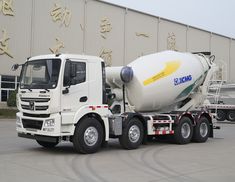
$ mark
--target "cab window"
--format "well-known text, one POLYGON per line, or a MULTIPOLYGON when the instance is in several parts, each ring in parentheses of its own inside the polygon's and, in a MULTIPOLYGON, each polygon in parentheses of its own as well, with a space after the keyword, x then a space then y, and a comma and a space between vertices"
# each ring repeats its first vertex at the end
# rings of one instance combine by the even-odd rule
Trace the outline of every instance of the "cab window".
POLYGON ((63 86, 67 86, 74 85, 82 83, 86 81, 86 63, 82 62, 78 62, 67 60, 65 66, 64 77, 63 86), (71 75, 71 71, 74 70, 75 70, 75 75, 71 75))

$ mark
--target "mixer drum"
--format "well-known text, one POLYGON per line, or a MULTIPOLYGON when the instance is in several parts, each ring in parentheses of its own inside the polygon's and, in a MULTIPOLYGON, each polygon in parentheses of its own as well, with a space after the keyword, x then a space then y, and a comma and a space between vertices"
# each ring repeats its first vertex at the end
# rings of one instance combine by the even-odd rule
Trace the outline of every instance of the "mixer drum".
POLYGON ((128 66, 132 68, 133 72, 133 78, 130 82, 126 84, 127 97, 131 105, 135 106, 135 111, 156 111, 168 106, 172 105, 187 98, 195 89, 202 84, 204 79, 205 75, 209 68, 206 58, 202 56, 189 53, 183 53, 172 51, 166 51, 158 53, 149 55, 141 57, 132 62, 128 66))

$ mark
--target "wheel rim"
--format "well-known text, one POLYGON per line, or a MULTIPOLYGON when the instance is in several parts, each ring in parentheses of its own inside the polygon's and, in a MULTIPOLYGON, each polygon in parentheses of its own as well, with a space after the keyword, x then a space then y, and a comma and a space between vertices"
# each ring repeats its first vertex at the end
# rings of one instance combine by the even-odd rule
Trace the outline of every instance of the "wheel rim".
POLYGON ((187 138, 190 136, 191 130, 190 125, 188 123, 184 123, 181 128, 181 131, 182 137, 186 139, 187 138))
POLYGON ((208 133, 208 127, 206 123, 201 123, 200 128, 200 134, 202 137, 206 137, 208 133))
POLYGON ((91 126, 92 127, 89 127, 85 130, 84 135, 84 141, 86 145, 91 146, 95 145, 98 139, 98 132, 96 128, 91 126))
POLYGON ((137 125, 133 125, 129 130, 129 135, 128 133, 129 139, 132 143, 135 143, 139 140, 140 136, 140 130, 138 126, 137 125))

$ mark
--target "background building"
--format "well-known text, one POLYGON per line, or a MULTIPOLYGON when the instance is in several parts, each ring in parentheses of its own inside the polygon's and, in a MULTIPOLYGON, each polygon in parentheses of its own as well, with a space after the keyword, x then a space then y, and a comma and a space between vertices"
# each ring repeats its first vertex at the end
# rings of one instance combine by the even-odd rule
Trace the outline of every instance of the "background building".
POLYGON ((107 65, 117 66, 127 64, 139 56, 169 49, 173 50, 194 52, 201 51, 210 51, 216 56, 216 60, 223 60, 223 73, 219 76, 230 81, 235 81, 235 75, 232 70, 235 69, 235 40, 231 38, 220 35, 168 20, 158 17, 146 14, 100 1, 90 0, 49 0, 45 1, 33 0, 0 0, 0 102, 6 101, 8 96, 11 91, 16 89, 17 85, 19 72, 11 72, 11 66, 15 63, 21 63, 25 62, 26 58, 34 55, 56 53, 70 53, 96 55, 101 57, 105 60, 107 65))

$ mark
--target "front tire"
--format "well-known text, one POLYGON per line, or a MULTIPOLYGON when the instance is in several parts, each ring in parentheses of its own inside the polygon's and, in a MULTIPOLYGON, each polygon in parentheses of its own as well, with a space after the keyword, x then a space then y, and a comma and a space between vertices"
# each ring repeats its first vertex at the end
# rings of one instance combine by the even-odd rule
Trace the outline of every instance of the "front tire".
POLYGON ((89 154, 97 152, 100 148, 103 140, 104 132, 102 126, 98 120, 94 118, 86 118, 78 123, 76 126, 75 131, 73 138, 73 144, 75 149, 78 153, 89 154))
POLYGON ((44 141, 36 140, 38 144, 44 147, 45 148, 53 148, 60 142, 48 142, 44 141))
POLYGON ((175 127, 174 132, 174 138, 176 143, 179 144, 185 144, 190 143, 191 140, 193 135, 193 128, 191 119, 187 117, 182 117, 179 122, 175 127))
POLYGON ((199 143, 203 143, 206 142, 210 134, 210 126, 209 122, 207 118, 202 116, 198 121, 194 129, 193 140, 194 141, 199 143))
POLYGON ((144 132, 143 125, 139 119, 137 118, 133 118, 127 121, 123 121, 126 122, 124 127, 123 130, 123 134, 119 137, 119 141, 122 147, 129 150, 138 148, 142 143, 143 142, 144 132))

